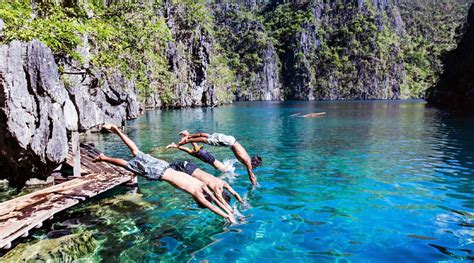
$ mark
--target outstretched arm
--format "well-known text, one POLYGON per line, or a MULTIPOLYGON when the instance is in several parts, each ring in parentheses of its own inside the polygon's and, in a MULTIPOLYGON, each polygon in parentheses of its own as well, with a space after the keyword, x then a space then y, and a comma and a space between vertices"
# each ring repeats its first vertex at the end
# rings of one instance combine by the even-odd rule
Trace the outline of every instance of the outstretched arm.
POLYGON ((253 185, 256 185, 257 183, 257 179, 252 170, 252 166, 251 166, 250 162, 247 162, 246 164, 247 170, 249 177, 250 180, 253 185))
POLYGON ((243 199, 240 196, 230 185, 226 182, 223 187, 228 190, 231 194, 235 196, 237 200, 241 203, 244 203, 243 199))
MULTIPOLYGON (((234 216, 225 209, 223 209, 226 213, 222 211, 215 206, 211 203, 205 198, 204 193, 209 194, 210 192, 206 185, 197 179, 186 174, 181 172, 176 171, 172 169, 167 169, 163 175, 162 180, 166 181, 177 188, 182 190, 192 195, 193 199, 199 203, 203 205, 209 209, 213 212, 224 218, 229 219, 232 223, 236 223, 234 216)), ((210 194, 211 198, 212 198, 212 194, 210 194)), ((218 205, 220 203, 216 202, 218 205)), ((215 200, 213 197, 213 201, 215 200)))
MULTIPOLYGON (((243 202, 243 201, 239 195, 232 189, 228 183, 223 180, 212 175, 200 169, 196 169, 193 173, 192 176, 205 183, 215 194, 215 195, 223 204, 227 205, 227 203, 224 199, 223 196, 223 192, 224 188, 226 189, 232 194, 236 197, 239 202, 243 202)), ((227 206, 228 209, 231 206, 227 206)))
POLYGON ((221 172, 226 173, 224 172, 228 172, 228 169, 227 168, 223 163, 216 159, 212 165, 215 167, 213 168, 215 168, 221 172))
POLYGON ((102 127, 107 130, 108 130, 113 133, 116 133, 129 148, 133 156, 136 156, 139 150, 135 143, 124 133, 115 125, 109 124, 104 124, 102 127))

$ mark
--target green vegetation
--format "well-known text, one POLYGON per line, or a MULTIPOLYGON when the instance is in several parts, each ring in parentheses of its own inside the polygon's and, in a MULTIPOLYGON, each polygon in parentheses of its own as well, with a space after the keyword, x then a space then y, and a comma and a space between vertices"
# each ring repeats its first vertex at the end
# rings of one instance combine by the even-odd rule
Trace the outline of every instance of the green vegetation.
MULTIPOLYGON (((80 62, 90 64, 93 68, 110 73, 119 71, 128 79, 134 82, 140 97, 144 99, 154 94, 158 93, 164 105, 170 105, 175 98, 175 88, 178 82, 187 80, 180 79, 171 69, 165 53, 167 43, 183 36, 173 36, 163 16, 158 15, 157 11, 164 8, 160 1, 141 3, 120 1, 106 5, 101 1, 89 1, 72 3, 57 1, 2 1, 0 5, 0 17, 5 23, 5 30, 0 39, 0 43, 7 43, 13 40, 29 41, 37 38, 51 48, 56 57, 71 58, 80 62), (79 54, 77 50, 81 46, 90 46, 90 55, 79 54)), ((214 22, 212 16, 203 1, 174 1, 174 5, 183 5, 186 11, 182 21, 183 27, 197 38, 201 34, 212 34, 214 22)), ((222 79, 230 79, 232 72, 225 69, 226 64, 222 64, 222 59, 213 59, 213 71, 211 75, 216 88, 227 90, 228 84, 224 87, 219 86, 222 82, 216 81, 222 79)), ((199 61, 189 61, 189 63, 199 63, 199 61)))
POLYGON ((405 97, 423 97, 426 89, 434 85, 442 71, 441 57, 448 51, 456 48, 456 31, 466 17, 467 13, 467 9, 470 1, 466 0, 447 0, 443 1, 413 0, 403 0, 400 4, 401 15, 404 22, 407 32, 406 36, 402 39, 402 44, 404 56, 403 58, 407 72, 407 81, 402 87, 402 94, 405 97))
POLYGON ((240 96, 245 97, 249 96, 255 80, 255 75, 263 70, 264 60, 264 53, 271 41, 263 25, 263 17, 259 16, 253 12, 237 9, 233 9, 225 12, 219 13, 216 16, 218 28, 215 35, 217 40, 221 46, 226 48, 221 49, 223 56, 227 58, 228 64, 237 76, 235 85, 240 87, 240 96))
POLYGON ((211 85, 215 88, 218 88, 216 92, 219 102, 224 103, 228 103, 232 102, 234 98, 234 94, 236 90, 236 80, 235 73, 227 64, 227 58, 219 54, 224 52, 219 48, 216 53, 219 55, 212 56, 211 60, 210 67, 208 72, 211 85))
POLYGON ((415 98, 422 97, 426 89, 434 84, 442 70, 441 58, 444 53, 456 46, 456 29, 465 17, 469 0, 446 0, 442 2, 425 0, 403 0, 398 4, 380 11, 371 1, 365 0, 363 6, 345 1, 323 1, 321 16, 316 23, 313 11, 315 4, 311 1, 297 1, 280 4, 272 2, 253 11, 234 5, 224 11, 221 5, 210 6, 206 0, 173 0, 168 2, 170 9, 166 10, 162 1, 146 1, 141 3, 121 1, 105 5, 104 1, 25 1, 0 1, 0 17, 5 23, 5 28, 0 39, 0 43, 7 43, 15 39, 26 41, 38 38, 52 49, 57 58, 70 58, 107 74, 119 71, 129 80, 133 81, 141 99, 158 94, 164 105, 174 105, 183 95, 183 91, 177 91, 178 82, 185 85, 184 95, 191 95, 191 88, 199 78, 207 77, 208 82, 216 91, 220 102, 230 102, 237 91, 242 99, 248 98, 255 92, 254 86, 258 76, 263 70, 265 55, 269 48, 275 47, 279 60, 278 68, 286 98, 299 98, 293 94, 307 92, 302 85, 313 91, 317 98, 332 99, 357 98, 370 98, 381 96, 377 90, 368 95, 365 87, 373 85, 394 85, 394 93, 400 85, 400 94, 384 94, 389 97, 415 98), (173 66, 166 48, 171 42, 178 50, 180 61, 173 66), (78 47, 89 47, 89 54, 79 54, 78 47), (195 78, 192 70, 206 72, 195 78), (401 15, 402 25, 396 23, 397 15, 401 15), (172 19, 163 17, 171 12, 172 19), (302 40, 303 34, 309 41, 302 40))
POLYGON ((80 56, 74 50, 76 46, 80 44, 80 34, 85 33, 88 29, 86 25, 76 18, 68 16, 68 11, 72 10, 68 8, 63 9, 59 6, 54 4, 42 4, 35 7, 39 17, 34 17, 32 7, 31 1, 2 1, 0 4, 0 18, 4 20, 5 24, 5 29, 0 42, 7 43, 13 40, 29 41, 37 38, 47 45, 57 54, 61 54, 65 53, 79 60, 80 56))
POLYGON ((169 91, 174 83, 173 77, 168 70, 168 65, 163 53, 165 42, 171 40, 171 35, 163 17, 156 17, 154 10, 155 6, 132 3, 113 4, 105 6, 95 2, 95 4, 87 3, 69 6, 61 5, 52 1, 37 2, 24 1, 20 3, 16 1, 0 3, 0 15, 6 24, 5 33, 1 40, 5 44, 15 39, 29 41, 37 38, 50 47, 56 56, 68 56, 81 62, 88 61, 97 68, 103 68, 111 72, 119 70, 129 79, 135 81, 139 94, 145 98, 155 91, 169 91), (82 45, 91 45, 91 57, 84 57, 77 53, 76 48, 82 45), (157 87, 150 85, 153 80, 159 80, 157 87), (87 38, 86 42, 82 41, 83 36, 87 38))
POLYGON ((382 31, 377 27, 377 23, 388 25, 390 21, 384 16, 378 17, 373 6, 368 3, 365 8, 360 10, 355 6, 344 6, 342 11, 341 6, 337 6, 336 13, 345 14, 343 19, 333 16, 334 21, 329 22, 334 26, 329 30, 324 30, 322 27, 318 32, 320 43, 319 51, 315 53, 314 60, 317 62, 315 86, 317 91, 322 97, 329 97, 328 91, 340 97, 355 97, 366 98, 365 88, 373 78, 382 79, 386 76, 397 74, 397 72, 392 72, 391 65, 397 63, 397 37, 394 32, 385 27, 382 31), (331 79, 337 79, 337 85, 333 85, 327 81, 331 79))
POLYGON ((265 13, 266 17, 265 25, 271 32, 274 43, 279 53, 283 53, 288 50, 297 48, 297 42, 296 44, 297 37, 303 30, 301 25, 311 23, 313 17, 310 10, 307 5, 297 5, 288 3, 276 6, 274 10, 265 13))

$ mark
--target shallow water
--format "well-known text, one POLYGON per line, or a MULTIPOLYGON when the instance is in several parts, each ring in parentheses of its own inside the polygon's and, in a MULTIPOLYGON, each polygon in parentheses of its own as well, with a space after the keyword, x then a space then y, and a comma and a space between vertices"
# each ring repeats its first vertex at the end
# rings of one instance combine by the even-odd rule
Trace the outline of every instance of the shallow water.
MULTIPOLYGON (((183 153, 164 149, 165 145, 180 138, 175 133, 184 129, 195 131, 216 131, 234 135, 250 152, 262 155, 265 163, 255 171, 261 186, 252 190, 242 164, 235 164, 237 176, 230 184, 249 202, 247 207, 237 206, 246 217, 244 222, 238 225, 230 225, 209 212, 198 209, 190 197, 166 184, 140 180, 139 195, 128 194, 125 188, 117 189, 65 213, 51 228, 61 229, 59 221, 74 219, 79 223, 81 231, 92 231, 97 242, 96 250, 84 252, 85 259, 116 261, 137 260, 235 262, 301 262, 342 260, 349 261, 429 261, 474 259, 474 119, 456 118, 427 107, 423 101, 369 101, 365 102, 267 102, 240 103, 217 108, 153 111, 127 124, 126 132, 144 151, 169 161, 189 158, 183 153), (297 112, 307 113, 326 111, 325 117, 311 119, 292 117, 297 112)), ((85 139, 94 142, 109 155, 128 158, 129 152, 115 135, 91 135, 85 139)), ((206 147, 221 160, 233 159, 232 152, 226 148, 206 147)), ((218 176, 217 172, 198 160, 194 160, 201 168, 218 176)), ((38 233, 31 243, 45 237, 47 230, 38 233)))

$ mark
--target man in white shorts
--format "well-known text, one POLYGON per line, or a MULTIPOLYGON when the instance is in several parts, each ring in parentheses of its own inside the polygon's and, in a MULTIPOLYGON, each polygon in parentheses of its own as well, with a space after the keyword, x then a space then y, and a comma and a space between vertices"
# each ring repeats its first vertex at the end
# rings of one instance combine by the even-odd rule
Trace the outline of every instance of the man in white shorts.
POLYGON ((246 167, 251 183, 255 185, 257 184, 257 179, 253 173, 252 169, 257 167, 261 165, 263 159, 259 156, 250 157, 244 147, 232 136, 227 135, 220 133, 215 133, 211 134, 203 133, 191 134, 186 130, 179 133, 183 137, 178 144, 179 146, 190 143, 203 143, 215 146, 220 146, 229 147, 233 152, 236 158, 246 167))

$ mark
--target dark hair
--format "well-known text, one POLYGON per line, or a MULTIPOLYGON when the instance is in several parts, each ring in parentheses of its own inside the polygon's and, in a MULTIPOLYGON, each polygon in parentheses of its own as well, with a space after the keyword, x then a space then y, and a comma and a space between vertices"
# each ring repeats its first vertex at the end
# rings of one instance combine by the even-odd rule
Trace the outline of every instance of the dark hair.
MULTIPOLYGON (((224 190, 222 194, 225 201, 230 205, 231 195, 224 190)), ((213 201, 211 197, 207 192, 203 192, 204 196, 206 199, 208 201, 212 203, 213 203, 213 201)), ((196 201, 196 202, 199 207, 203 209, 206 208, 202 203, 197 200, 196 201)))
POLYGON ((253 168, 255 168, 261 165, 262 163, 262 158, 260 156, 256 155, 256 156, 251 157, 251 164, 253 168))

